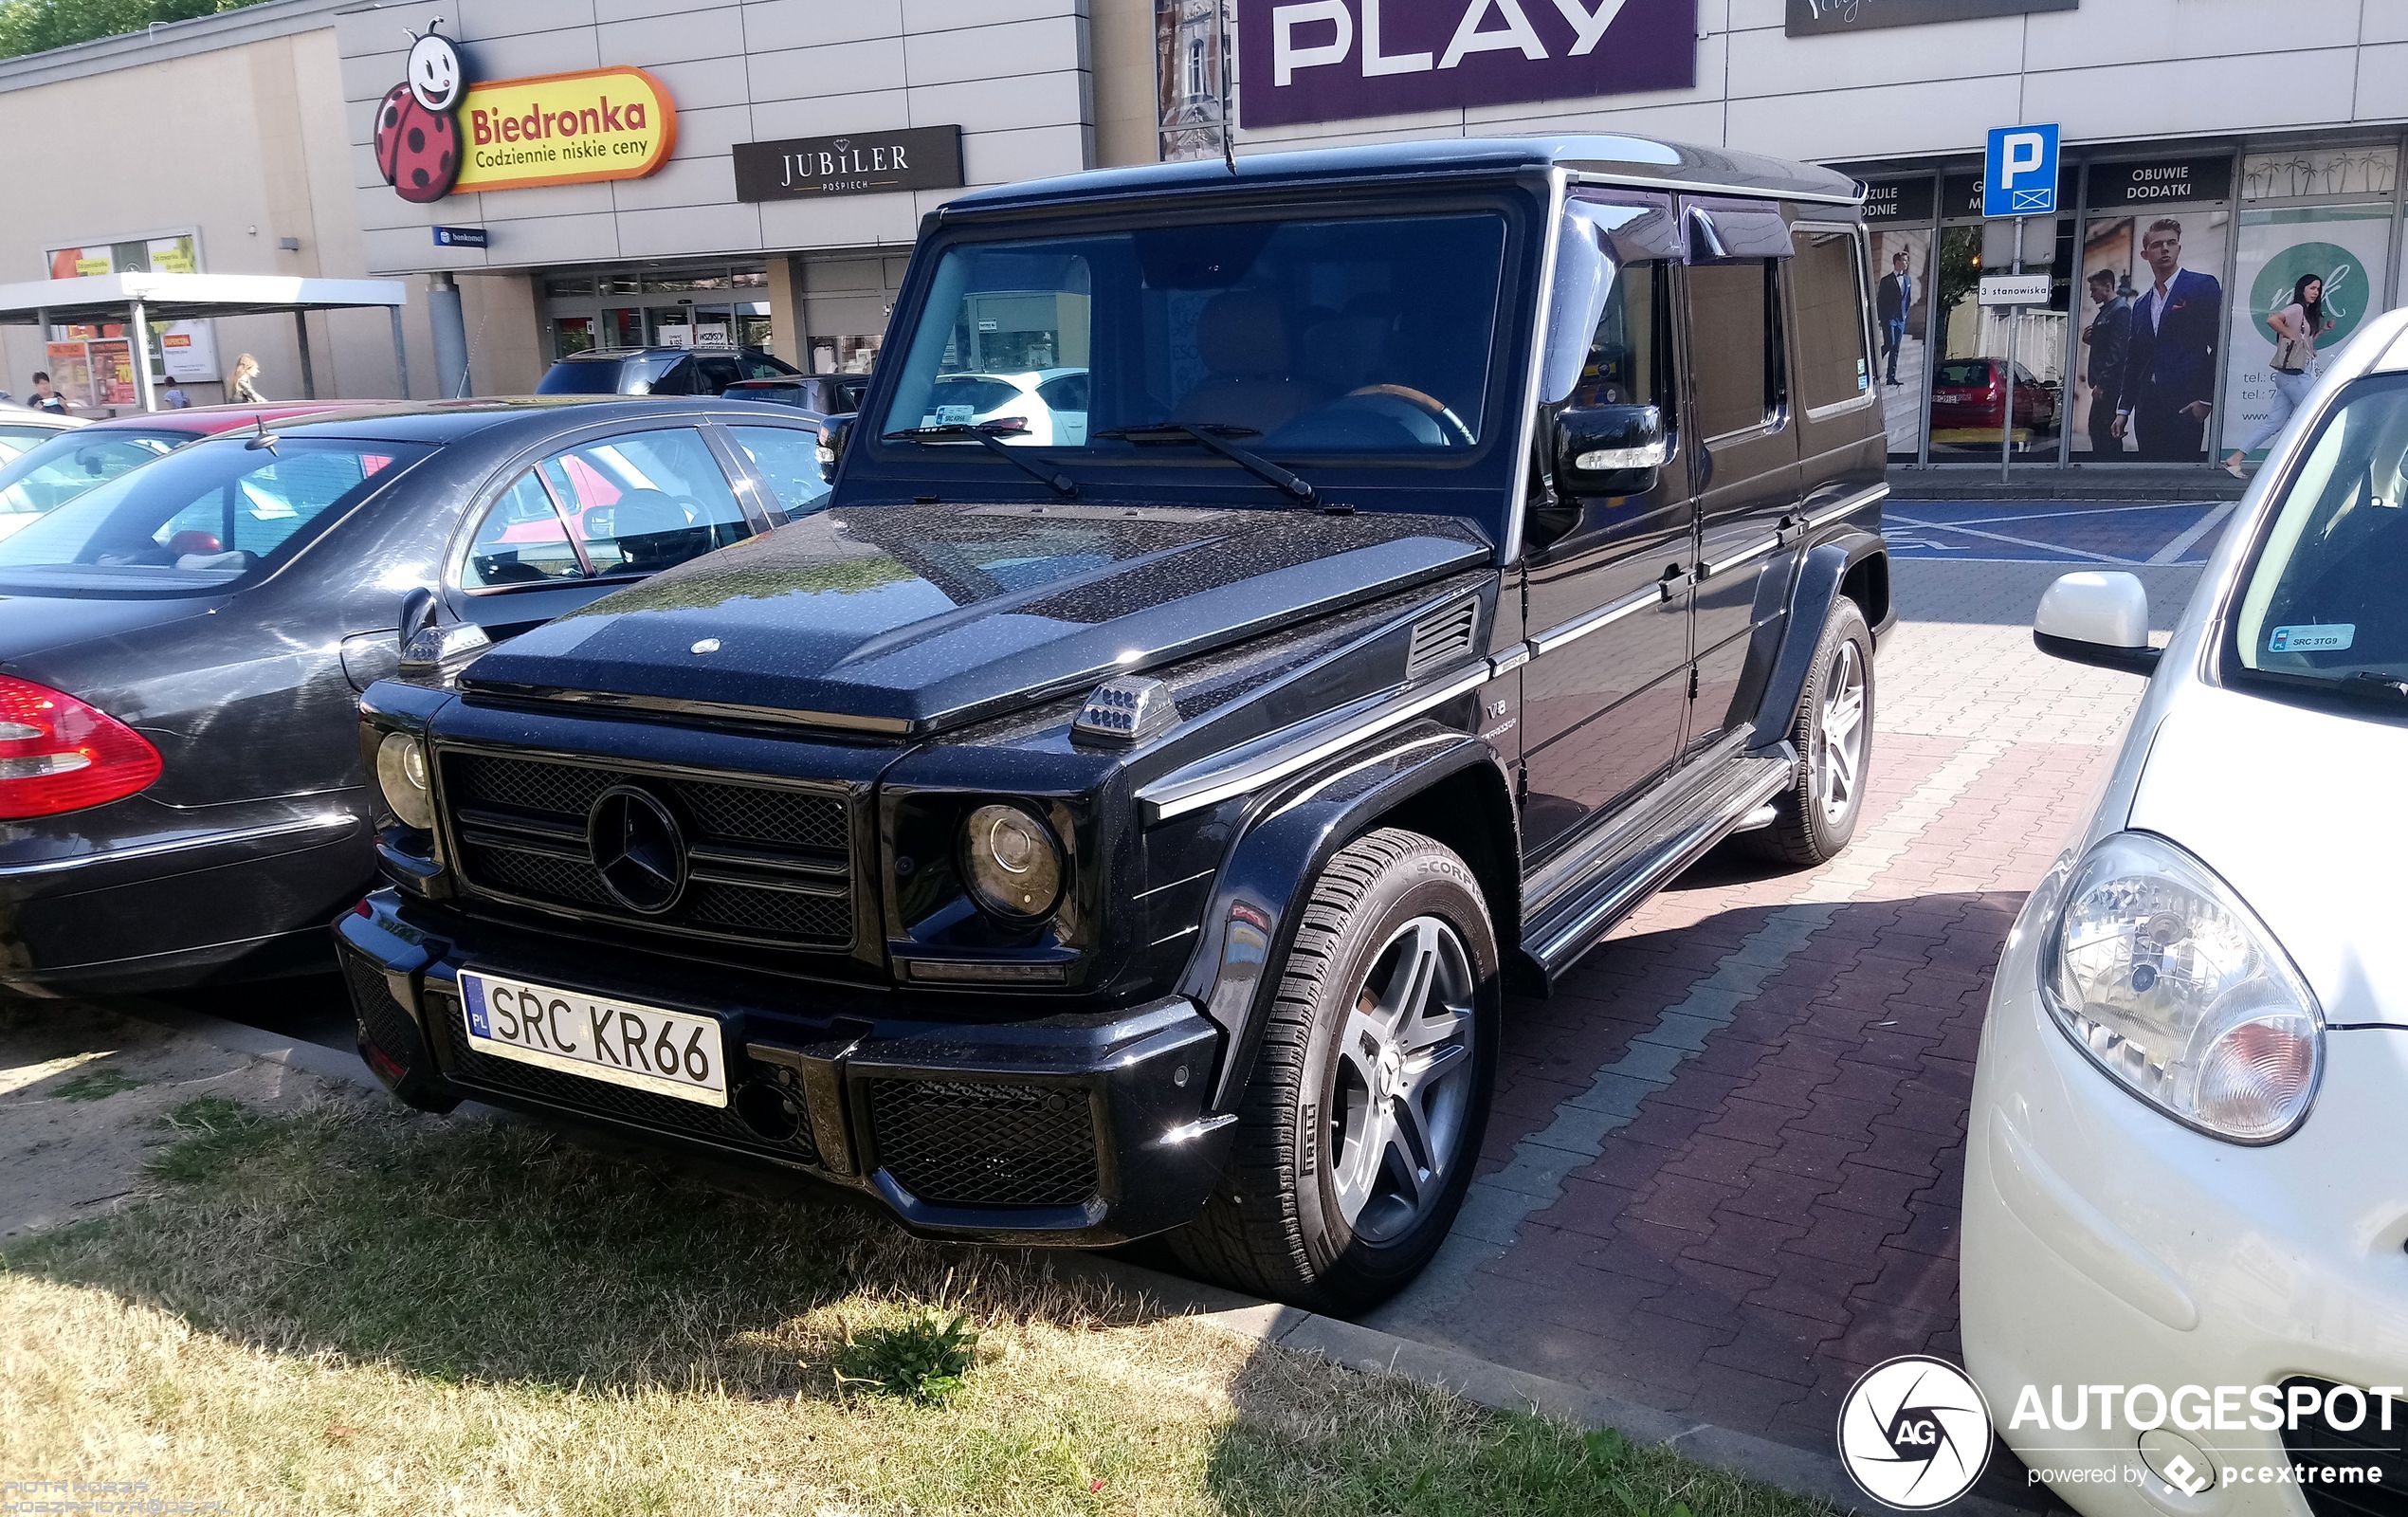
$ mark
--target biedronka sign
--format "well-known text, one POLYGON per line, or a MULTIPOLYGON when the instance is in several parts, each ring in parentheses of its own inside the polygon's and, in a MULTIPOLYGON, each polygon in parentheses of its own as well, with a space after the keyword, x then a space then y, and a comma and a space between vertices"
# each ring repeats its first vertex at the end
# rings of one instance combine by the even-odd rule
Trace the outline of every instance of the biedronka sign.
POLYGON ((468 83, 456 44, 432 29, 412 39, 404 80, 378 105, 374 144, 380 174, 405 200, 428 204, 450 194, 634 178, 654 173, 666 162, 675 145, 676 110, 662 83, 640 67, 618 66, 554 75, 468 83))

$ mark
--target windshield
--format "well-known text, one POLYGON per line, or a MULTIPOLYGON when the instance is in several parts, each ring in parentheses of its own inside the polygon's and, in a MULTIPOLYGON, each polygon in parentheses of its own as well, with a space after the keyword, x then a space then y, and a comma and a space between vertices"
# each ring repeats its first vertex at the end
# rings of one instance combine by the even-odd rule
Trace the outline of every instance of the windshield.
POLYGON ((2362 380, 2325 422, 2306 454, 2244 576, 2226 656, 2228 671, 2276 676, 2281 685, 2306 680, 2333 685, 2408 681, 2408 598, 2399 588, 2408 576, 2408 377, 2362 380))
MULTIPOLYGON (((1092 465, 1158 457, 1167 448, 1206 451, 1177 434, 1116 435, 1182 422, 1273 457, 1412 460, 1476 449, 1496 425, 1490 402, 1507 230, 1501 211, 1174 226, 952 246, 934 271, 877 431, 976 425, 1010 446, 1073 451, 1092 465)), ((973 438, 936 441, 949 459, 991 466, 973 438)))
POLYGON ((113 429, 56 433, 0 467, 0 537, 11 535, 35 518, 97 486, 192 440, 192 433, 113 429))
POLYGON ((86 492, 0 541, 0 585, 40 593, 75 592, 176 594, 225 588, 283 563, 318 533, 392 477, 391 471, 429 452, 421 445, 281 438, 271 447, 227 437, 192 447, 86 492))

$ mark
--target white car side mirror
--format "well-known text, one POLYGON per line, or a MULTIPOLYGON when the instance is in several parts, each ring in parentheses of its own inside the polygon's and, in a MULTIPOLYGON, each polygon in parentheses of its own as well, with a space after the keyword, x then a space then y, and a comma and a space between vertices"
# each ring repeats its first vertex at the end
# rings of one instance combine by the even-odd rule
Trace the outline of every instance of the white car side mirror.
POLYGON ((2125 572, 2089 572, 2062 575, 2043 594, 2034 617, 2034 643, 2042 652, 2073 662, 2144 675, 2154 672, 2162 651, 2148 644, 2148 610, 2146 591, 2137 576, 2125 572))

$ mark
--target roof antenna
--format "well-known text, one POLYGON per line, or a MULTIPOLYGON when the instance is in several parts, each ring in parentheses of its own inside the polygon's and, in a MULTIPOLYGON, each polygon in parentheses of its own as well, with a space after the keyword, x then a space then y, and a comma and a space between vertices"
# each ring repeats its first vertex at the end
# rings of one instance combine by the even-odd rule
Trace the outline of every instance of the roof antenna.
POLYGON ((1220 120, 1219 127, 1227 171, 1233 176, 1237 174, 1233 149, 1233 123, 1231 105, 1231 54, 1227 38, 1228 0, 1218 0, 1215 9, 1215 34, 1220 52, 1219 68, 1220 120))
POLYGON ((265 412, 255 416, 256 435, 245 443, 247 450, 266 449, 273 456, 281 456, 276 453, 276 446, 282 439, 266 429, 265 412))

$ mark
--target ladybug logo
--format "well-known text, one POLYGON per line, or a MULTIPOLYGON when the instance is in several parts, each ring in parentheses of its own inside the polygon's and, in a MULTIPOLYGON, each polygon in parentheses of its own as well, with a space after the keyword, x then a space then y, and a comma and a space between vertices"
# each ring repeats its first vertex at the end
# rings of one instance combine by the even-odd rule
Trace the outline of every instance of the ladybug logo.
POLYGON ((454 41, 439 34, 442 18, 437 18, 424 35, 412 34, 404 82, 389 91, 378 105, 374 133, 375 159, 384 177, 404 200, 424 204, 441 199, 452 190, 461 169, 460 134, 455 113, 465 88, 465 67, 454 41))

